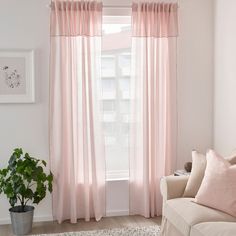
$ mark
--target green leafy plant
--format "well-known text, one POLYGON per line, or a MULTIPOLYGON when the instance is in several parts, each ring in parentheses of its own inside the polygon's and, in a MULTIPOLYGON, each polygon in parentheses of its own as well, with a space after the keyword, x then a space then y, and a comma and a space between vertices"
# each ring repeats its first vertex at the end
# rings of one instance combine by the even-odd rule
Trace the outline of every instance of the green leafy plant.
POLYGON ((7 168, 1 169, 0 172, 0 194, 4 193, 7 197, 11 206, 14 207, 19 201, 21 206, 21 211, 24 212, 26 204, 31 200, 34 204, 38 204, 41 200, 45 198, 47 190, 52 193, 52 186, 53 176, 51 172, 48 176, 44 171, 44 167, 46 167, 46 162, 32 157, 27 153, 24 154, 21 148, 16 148, 10 158, 8 162, 7 168))

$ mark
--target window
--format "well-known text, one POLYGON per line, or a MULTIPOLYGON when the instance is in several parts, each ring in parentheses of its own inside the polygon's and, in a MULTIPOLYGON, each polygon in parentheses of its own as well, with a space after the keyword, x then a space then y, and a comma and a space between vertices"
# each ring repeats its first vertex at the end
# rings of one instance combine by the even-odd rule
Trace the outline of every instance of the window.
POLYGON ((101 84, 102 90, 102 94, 103 124, 105 139, 106 166, 108 179, 124 178, 128 178, 129 161, 128 157, 129 151, 129 121, 130 99, 130 78, 131 56, 131 21, 130 17, 124 16, 114 16, 112 17, 104 16, 102 44, 102 80, 101 84))

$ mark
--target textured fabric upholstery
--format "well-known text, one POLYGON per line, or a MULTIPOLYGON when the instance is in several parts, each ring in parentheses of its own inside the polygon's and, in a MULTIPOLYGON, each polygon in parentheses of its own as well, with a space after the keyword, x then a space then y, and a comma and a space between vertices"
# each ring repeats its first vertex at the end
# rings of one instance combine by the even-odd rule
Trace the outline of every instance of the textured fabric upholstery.
POLYGON ((236 217, 236 180, 235 182, 236 176, 236 165, 232 165, 226 160, 221 156, 214 151, 210 149, 207 154, 207 165, 202 183, 195 198, 195 202, 205 206, 220 210, 233 216, 236 217))
POLYGON ((231 222, 235 222, 236 218, 233 217, 227 214, 217 210, 203 206, 197 204, 193 202, 193 198, 179 198, 175 199, 172 199, 167 201, 164 207, 164 212, 165 216, 183 235, 188 236, 190 235, 190 231, 192 226, 199 223, 206 222, 224 221, 231 222))
POLYGON ((183 197, 195 197, 201 185, 202 180, 204 176, 204 174, 206 167, 206 156, 196 151, 192 151, 192 169, 184 192, 183 197))
POLYGON ((163 200, 164 202, 171 199, 178 198, 182 197, 183 194, 188 180, 188 176, 166 176, 168 177, 163 177, 161 180, 160 186, 161 190, 161 193, 163 197, 163 200))
POLYGON ((169 176, 162 178, 160 186, 163 197, 163 211, 161 231, 161 236, 236 236, 236 230, 235 232, 236 222, 236 218, 220 211, 197 204, 193 202, 194 198, 182 198, 183 193, 187 182, 189 177, 183 176, 169 176))
POLYGON ((183 236, 183 234, 168 220, 163 215, 162 220, 161 231, 160 236, 183 236))
POLYGON ((191 230, 191 236, 235 236, 236 234, 236 223, 228 222, 208 222, 199 224, 193 226, 191 230))

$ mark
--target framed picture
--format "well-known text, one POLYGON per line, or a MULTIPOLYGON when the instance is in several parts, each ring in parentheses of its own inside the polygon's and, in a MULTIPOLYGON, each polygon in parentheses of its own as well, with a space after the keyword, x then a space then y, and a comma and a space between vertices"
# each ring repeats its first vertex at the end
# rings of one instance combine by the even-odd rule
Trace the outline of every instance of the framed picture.
POLYGON ((35 102, 34 74, 34 50, 10 50, 8 51, 4 50, 0 50, 0 103, 31 103, 35 102))

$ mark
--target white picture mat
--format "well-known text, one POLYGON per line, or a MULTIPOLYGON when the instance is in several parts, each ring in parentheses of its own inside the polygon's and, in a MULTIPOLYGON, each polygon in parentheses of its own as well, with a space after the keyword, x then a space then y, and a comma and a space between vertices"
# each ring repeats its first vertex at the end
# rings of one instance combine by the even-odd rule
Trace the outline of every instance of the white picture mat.
POLYGON ((35 102, 35 93, 34 72, 34 51, 32 50, 0 50, 0 60, 2 57, 2 59, 6 58, 9 60, 12 58, 13 63, 18 58, 23 60, 24 58, 25 64, 25 69, 23 73, 25 77, 24 80, 24 88, 23 90, 24 92, 8 94, 0 94, 0 103, 31 103, 35 102))

